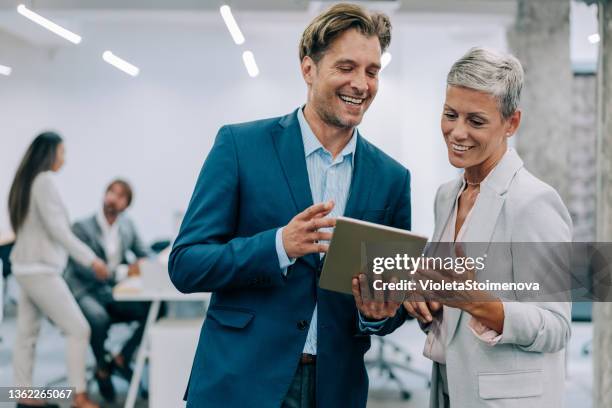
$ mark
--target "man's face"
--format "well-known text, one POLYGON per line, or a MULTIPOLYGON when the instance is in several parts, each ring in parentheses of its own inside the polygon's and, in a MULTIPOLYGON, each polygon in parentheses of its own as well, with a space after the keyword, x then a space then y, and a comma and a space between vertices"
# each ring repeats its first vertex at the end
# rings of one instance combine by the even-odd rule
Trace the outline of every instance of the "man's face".
POLYGON ((127 193, 125 189, 122 185, 116 183, 111 186, 106 193, 104 197, 104 204, 103 202, 104 213, 107 215, 116 216, 123 212, 128 206, 128 197, 127 193))
POLYGON ((355 29, 350 29, 338 36, 331 45, 317 64, 309 57, 305 57, 302 63, 302 72, 309 89, 308 102, 323 122, 330 126, 345 129, 353 128, 359 124, 375 96, 378 88, 378 74, 380 70, 381 48, 377 36, 366 37, 355 29))

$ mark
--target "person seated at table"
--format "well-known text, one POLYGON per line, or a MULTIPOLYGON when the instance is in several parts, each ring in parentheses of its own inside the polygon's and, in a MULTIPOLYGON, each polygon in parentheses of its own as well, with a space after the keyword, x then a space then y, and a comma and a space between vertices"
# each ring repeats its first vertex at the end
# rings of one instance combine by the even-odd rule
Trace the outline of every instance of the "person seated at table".
POLYGON ((133 194, 131 186, 125 180, 117 179, 111 182, 106 189, 101 209, 89 217, 79 221, 73 225, 73 231, 77 237, 92 249, 94 253, 108 264, 109 274, 96 273, 93 269, 82 266, 70 259, 66 272, 66 279, 82 311, 90 325, 92 334, 90 341, 97 365, 95 375, 102 396, 108 401, 114 401, 115 392, 111 379, 112 370, 116 371, 129 382, 132 374, 130 362, 142 338, 150 302, 121 302, 113 300, 112 289, 114 285, 127 277, 140 275, 139 260, 151 255, 144 245, 133 223, 123 212, 131 205, 133 194), (138 322, 137 328, 124 345, 120 353, 112 358, 105 348, 105 344, 111 324, 118 322, 134 322, 138 322))

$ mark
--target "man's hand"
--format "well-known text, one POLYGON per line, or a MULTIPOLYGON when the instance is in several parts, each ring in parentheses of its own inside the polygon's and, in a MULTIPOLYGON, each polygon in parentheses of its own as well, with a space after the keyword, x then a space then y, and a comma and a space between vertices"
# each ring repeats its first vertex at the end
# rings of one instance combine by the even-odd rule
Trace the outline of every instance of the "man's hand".
POLYGON ((110 273, 108 269, 106 264, 100 259, 96 258, 93 262, 91 266, 94 272, 97 279, 101 281, 105 281, 106 280, 110 277, 110 273))
POLYGON ((374 291, 374 297, 370 293, 370 289, 367 278, 363 273, 352 279, 352 292, 358 309, 361 315, 371 320, 380 320, 393 317, 402 303, 400 299, 393 299, 394 295, 389 299, 385 300, 385 295, 384 291, 374 291))
POLYGON ((335 218, 323 218, 330 213, 334 206, 333 200, 328 202, 315 204, 298 214, 283 228, 282 233, 283 246, 289 258, 297 258, 312 253, 318 253, 327 252, 328 246, 317 241, 327 241, 331 240, 332 232, 323 232, 317 231, 321 228, 335 227, 336 222, 335 218))
POLYGON ((442 310, 442 303, 435 301, 426 301, 406 300, 402 303, 404 307, 409 314, 414 317, 422 323, 428 323, 432 322, 434 317, 442 310))
POLYGON ((139 265, 140 262, 138 261, 134 263, 129 265, 128 268, 127 276, 130 277, 136 277, 141 275, 141 273, 139 265))

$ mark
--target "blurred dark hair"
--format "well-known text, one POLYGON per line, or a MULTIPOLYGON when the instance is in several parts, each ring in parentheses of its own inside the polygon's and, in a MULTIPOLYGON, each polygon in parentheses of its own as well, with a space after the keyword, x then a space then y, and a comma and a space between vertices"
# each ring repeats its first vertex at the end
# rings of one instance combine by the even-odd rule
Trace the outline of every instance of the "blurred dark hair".
POLYGON ((113 186, 118 185, 122 187, 126 195, 128 208, 131 204, 133 197, 133 191, 130 185, 126 180, 118 178, 118 179, 111 181, 107 187, 106 192, 108 192, 113 186))
POLYGON ((53 132, 44 132, 37 136, 30 145, 25 154, 18 168, 10 189, 8 203, 11 226, 16 235, 26 217, 28 212, 31 196, 31 190, 34 179, 42 172, 51 170, 56 160, 58 147, 63 141, 59 135, 53 132))

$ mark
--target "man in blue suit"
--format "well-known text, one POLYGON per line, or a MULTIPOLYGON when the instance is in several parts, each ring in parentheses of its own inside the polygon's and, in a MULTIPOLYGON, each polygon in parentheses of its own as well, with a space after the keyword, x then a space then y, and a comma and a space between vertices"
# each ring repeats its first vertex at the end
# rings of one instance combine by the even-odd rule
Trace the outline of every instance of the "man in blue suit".
POLYGON ((355 128, 377 93, 381 54, 391 41, 390 22, 384 14, 372 14, 355 5, 337 4, 314 19, 304 32, 300 46, 301 71, 308 88, 307 104, 287 116, 222 127, 204 164, 169 260, 169 272, 174 285, 183 292, 213 292, 199 341, 186 394, 187 407, 366 407, 368 381, 363 356, 370 346, 369 333, 388 334, 404 321, 399 303, 365 302, 357 307, 352 296, 319 289, 318 278, 336 216, 342 215, 405 229, 410 229, 410 172, 364 139, 355 128))

